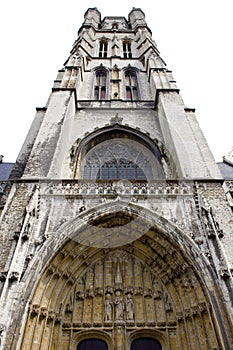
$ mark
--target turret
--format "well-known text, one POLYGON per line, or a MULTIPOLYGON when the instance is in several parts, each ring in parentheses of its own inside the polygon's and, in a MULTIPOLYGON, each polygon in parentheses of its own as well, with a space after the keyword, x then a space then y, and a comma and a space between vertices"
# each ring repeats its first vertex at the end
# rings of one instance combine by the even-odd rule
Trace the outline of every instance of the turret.
POLYGON ((128 17, 131 24, 132 29, 134 29, 138 27, 143 27, 147 26, 145 19, 145 15, 143 11, 141 9, 137 8, 133 8, 129 14, 128 17))
POLYGON ((100 23, 101 19, 101 14, 96 7, 92 8, 89 8, 86 12, 84 16, 84 19, 83 26, 93 26, 97 29, 100 23))

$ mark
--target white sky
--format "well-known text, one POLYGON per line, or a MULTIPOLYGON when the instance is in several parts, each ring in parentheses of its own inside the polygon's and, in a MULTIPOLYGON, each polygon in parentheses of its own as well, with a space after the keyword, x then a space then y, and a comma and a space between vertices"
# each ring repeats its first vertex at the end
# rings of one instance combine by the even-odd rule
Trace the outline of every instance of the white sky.
POLYGON ((222 160, 222 156, 227 155, 233 146, 232 134, 233 120, 232 102, 233 68, 233 58, 232 41, 233 31, 232 0, 198 0, 194 1, 184 0, 162 0, 126 1, 120 0, 114 1, 97 0, 93 1, 63 0, 10 0, 2 2, 0 15, 1 71, 0 89, 1 111, 0 154, 4 155, 4 162, 14 162, 25 138, 35 114, 35 108, 45 106, 58 71, 66 60, 77 36, 77 32, 83 22, 84 14, 89 7, 97 7, 103 17, 114 15, 127 17, 133 7, 140 7, 145 13, 148 26, 152 31, 153 37, 163 58, 167 64, 168 69, 172 70, 185 105, 196 109, 197 118, 217 162, 222 160))

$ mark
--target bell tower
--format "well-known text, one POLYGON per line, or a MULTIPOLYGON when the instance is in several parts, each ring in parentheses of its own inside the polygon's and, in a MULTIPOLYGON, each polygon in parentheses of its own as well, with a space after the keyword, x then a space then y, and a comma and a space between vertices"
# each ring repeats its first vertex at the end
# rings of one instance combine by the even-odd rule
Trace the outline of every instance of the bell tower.
POLYGON ((223 179, 196 119, 194 110, 185 106, 173 76, 159 52, 141 9, 133 8, 127 17, 109 16, 102 18, 97 8, 89 8, 84 15, 84 21, 63 68, 59 70, 46 106, 39 108, 9 179, 4 184, 4 207, 1 214, 0 229, 0 307, 0 349, 87 350, 92 349, 119 350, 188 350, 233 349, 232 319, 232 211, 226 200, 222 186, 223 179))

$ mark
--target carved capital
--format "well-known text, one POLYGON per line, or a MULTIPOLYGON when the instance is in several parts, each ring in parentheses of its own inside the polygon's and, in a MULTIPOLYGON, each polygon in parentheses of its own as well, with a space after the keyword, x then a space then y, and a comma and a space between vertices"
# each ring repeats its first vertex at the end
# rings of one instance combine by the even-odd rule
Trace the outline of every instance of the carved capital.
POLYGON ((51 322, 55 319, 55 315, 56 316, 54 311, 49 311, 48 314, 47 322, 51 322))
POLYGON ((13 238, 15 238, 13 239, 17 241, 18 240, 20 236, 20 232, 19 231, 15 231, 17 232, 14 232, 13 238))
POLYGON ((183 320, 183 313, 181 312, 177 312, 176 314, 176 318, 178 322, 184 321, 183 320))
POLYGON ((23 232, 21 237, 23 241, 24 241, 28 240, 30 236, 28 232, 26 231, 23 232))
POLYGON ((31 306, 31 316, 33 317, 38 315, 40 310, 40 306, 37 304, 35 304, 31 306))
POLYGON ((82 291, 77 291, 75 297, 76 301, 79 300, 84 300, 85 296, 85 293, 82 291))
POLYGON ((48 313, 48 312, 46 307, 41 307, 40 314, 39 318, 40 317, 42 319, 47 317, 48 313))
POLYGON ((220 268, 219 273, 221 277, 221 278, 226 279, 230 278, 231 275, 228 269, 221 269, 220 268))
POLYGON ((10 273, 9 280, 12 281, 17 281, 19 277, 20 273, 19 275, 19 272, 15 271, 13 271, 10 273))
POLYGON ((207 311, 207 306, 205 302, 203 302, 198 305, 199 309, 200 312, 203 313, 207 311))

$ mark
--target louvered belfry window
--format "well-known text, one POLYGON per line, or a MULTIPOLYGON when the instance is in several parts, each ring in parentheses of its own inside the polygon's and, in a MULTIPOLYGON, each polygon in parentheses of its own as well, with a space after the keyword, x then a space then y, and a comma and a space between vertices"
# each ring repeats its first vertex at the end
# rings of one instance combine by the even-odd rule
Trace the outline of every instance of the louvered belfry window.
POLYGON ((107 77, 107 73, 105 70, 101 69, 102 70, 97 70, 95 76, 94 93, 94 99, 97 100, 104 100, 106 99, 107 77))
POLYGON ((125 81, 126 99, 129 100, 137 100, 139 99, 138 92, 138 87, 136 71, 130 69, 125 72, 125 81))

